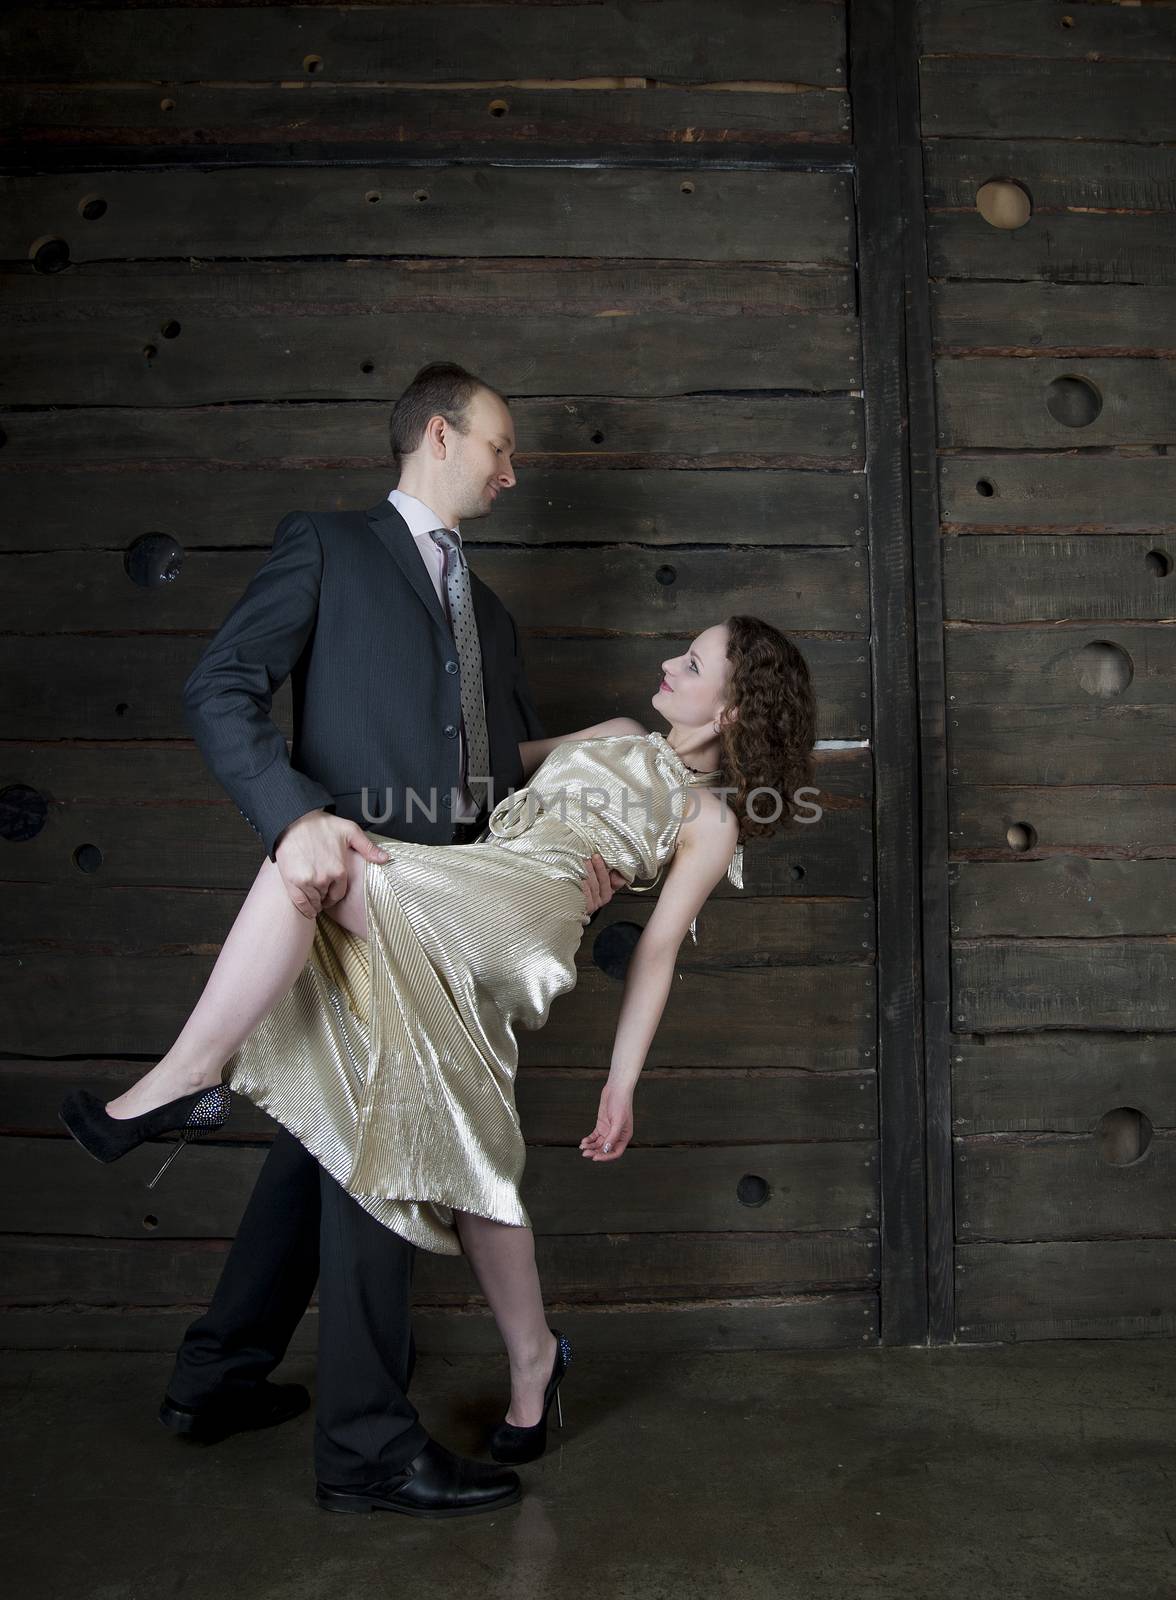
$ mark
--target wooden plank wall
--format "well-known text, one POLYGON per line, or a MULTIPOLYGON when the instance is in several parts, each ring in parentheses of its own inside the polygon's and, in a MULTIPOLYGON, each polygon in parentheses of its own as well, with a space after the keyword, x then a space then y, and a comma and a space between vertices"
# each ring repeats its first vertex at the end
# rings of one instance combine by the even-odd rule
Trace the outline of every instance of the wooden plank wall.
MULTIPOLYGON (((565 1325, 617 1346, 857 1345, 878 1335, 878 1224, 868 566, 850 171, 842 7, 813 0, 725 5, 721 31, 700 0, 605 4, 40 7, 8 12, 0 30, 8 167, 1 218, 7 363, 0 385, 5 505, 0 572, 4 702, 0 749, 5 838, 3 1139, 5 1341, 168 1349, 211 1288, 269 1134, 246 1108, 218 1144, 189 1151, 149 1197, 142 1186, 157 1149, 102 1170, 60 1135, 55 1106, 74 1082, 112 1093, 172 1041, 260 858, 258 842, 204 770, 181 719, 179 687, 292 507, 369 506, 392 486, 385 439, 388 406, 421 362, 446 356, 470 364, 510 395, 519 437, 519 487, 471 537, 472 560, 516 615, 548 729, 647 707, 651 671, 669 647, 732 610, 756 610, 798 636, 820 696, 820 821, 749 855, 746 893, 727 891, 703 913, 640 1092, 638 1144, 617 1167, 593 1169, 576 1157, 605 1066, 620 990, 584 946, 579 987, 525 1045, 519 1099, 530 1148, 527 1185, 549 1297, 565 1325), (147 534, 172 542, 153 560, 170 581, 143 586, 130 553, 147 534), (764 1179, 766 1203, 741 1201, 744 1177, 764 1179)), ((420 1258, 421 1347, 494 1346, 464 1263, 420 1258)), ((642 923, 649 904, 620 896, 602 920, 642 923)))
POLYGON ((920 88, 937 398, 948 718, 952 994, 950 1056, 955 1190, 957 1335, 967 1340, 1171 1333, 1176 1327, 1176 635, 1176 166, 1176 10, 1146 6, 922 0, 920 88), (1026 219, 1010 229, 984 219, 977 195, 993 179, 1017 186, 1026 219))

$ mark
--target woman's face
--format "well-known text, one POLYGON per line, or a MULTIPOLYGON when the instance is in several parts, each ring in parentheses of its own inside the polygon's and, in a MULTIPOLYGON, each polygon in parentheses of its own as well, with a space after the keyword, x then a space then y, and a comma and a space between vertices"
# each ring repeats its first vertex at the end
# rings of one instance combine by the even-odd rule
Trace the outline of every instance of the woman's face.
POLYGON ((718 624, 701 632, 682 655, 666 659, 662 664, 663 674, 662 680, 651 702, 667 720, 678 726, 706 728, 719 721, 729 686, 731 663, 727 660, 728 631, 725 624, 718 624))

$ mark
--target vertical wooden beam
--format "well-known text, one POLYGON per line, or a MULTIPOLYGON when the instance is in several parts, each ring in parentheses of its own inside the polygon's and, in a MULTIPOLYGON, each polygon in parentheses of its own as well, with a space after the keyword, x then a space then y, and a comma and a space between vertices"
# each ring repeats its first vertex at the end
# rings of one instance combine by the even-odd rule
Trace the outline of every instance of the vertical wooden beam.
POLYGON ((910 0, 848 0, 850 85, 857 167, 859 281, 866 424, 866 476, 870 534, 871 658, 875 709, 875 853, 878 924, 877 995, 881 1200, 881 1338, 884 1345, 925 1343, 928 1329, 928 1212, 923 1041, 923 958, 921 916, 921 849, 920 718, 917 700, 916 609, 911 513, 912 487, 907 425, 909 400, 907 308, 910 223, 904 185, 903 132, 910 110, 900 92, 900 17, 910 0))
POLYGON ((918 6, 897 0, 895 60, 898 94, 898 135, 905 220, 904 243, 910 508, 916 630, 920 765, 924 1065, 926 1112, 928 1339, 934 1345, 955 1339, 955 1228, 951 1100, 952 1056, 950 996, 949 819, 944 619, 932 323, 926 239, 926 213, 919 89, 920 28, 918 6))

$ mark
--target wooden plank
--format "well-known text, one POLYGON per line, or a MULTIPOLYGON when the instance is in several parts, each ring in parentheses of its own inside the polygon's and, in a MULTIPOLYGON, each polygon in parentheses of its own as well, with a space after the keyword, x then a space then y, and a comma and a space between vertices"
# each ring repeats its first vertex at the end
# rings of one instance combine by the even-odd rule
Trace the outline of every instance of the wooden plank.
POLYGON ((1063 15, 1054 0, 1021 0, 1013 7, 999 0, 970 0, 963 6, 956 0, 919 0, 922 48, 927 55, 960 55, 997 58, 1038 57, 1056 60, 1168 60, 1176 58, 1176 29, 1170 16, 1156 8, 1136 9, 1102 3, 1067 3, 1063 15))
POLYGON ((976 1341, 1171 1336, 1176 1332, 1176 1241, 1169 1239, 1127 1239, 1108 1241, 1040 1242, 1020 1244, 986 1243, 960 1247, 957 1292, 960 1335, 976 1341))
MULTIPOLYGON (((190 737, 182 709, 182 685, 208 643, 205 635, 72 636, 68 645, 55 636, 0 638, 0 675, 9 690, 0 727, 7 738, 161 739, 190 737)), ((659 661, 688 647, 691 635, 680 635, 672 641, 627 638, 590 640, 533 637, 525 639, 525 657, 533 695, 544 725, 556 735, 620 714, 657 721, 649 706, 648 682, 659 661)), ((870 723, 870 688, 864 640, 798 635, 790 635, 810 666, 818 708, 818 738, 841 739, 867 736, 870 723)), ((287 735, 291 728, 291 698, 286 686, 275 696, 274 719, 287 735)))
POLYGON ((993 228, 973 210, 959 213, 935 213, 928 219, 929 271, 934 278, 968 280, 1044 280, 1055 283, 1171 285, 1176 283, 1176 217, 1160 213, 1102 213, 1070 214, 1042 211, 1016 231, 993 228))
MULTIPOLYGON (((664 1299, 800 1293, 865 1287, 876 1281, 877 1234, 848 1232, 824 1234, 698 1234, 568 1235, 536 1238, 537 1263, 546 1299, 579 1304, 629 1304, 664 1299)), ((54 1306, 163 1307, 203 1302, 212 1296, 228 1247, 223 1240, 98 1240, 25 1238, 10 1235, 0 1238, 0 1272, 6 1285, 0 1307, 54 1306)), ((419 1252, 413 1276, 414 1321, 421 1310, 438 1306, 481 1307, 485 1304, 467 1260, 419 1252)))
MULTIPOLYGON (((758 1142, 795 1139, 834 1140, 877 1136, 876 1084, 873 1072, 821 1073, 776 1070, 762 1071, 724 1068, 647 1068, 640 1081, 640 1145, 741 1142, 752 1129, 758 1142)), ((120 1093, 144 1071, 144 1063, 112 1059, 56 1061, 12 1058, 0 1064, 3 1101, 0 1110, 0 1132, 67 1137, 56 1113, 68 1089, 83 1086, 107 1100, 120 1093)), ((600 1075, 586 1070, 530 1067, 519 1072, 515 1097, 526 1136, 533 1143, 579 1145, 586 1113, 591 1113, 599 1094, 600 1075)), ((259 1142, 271 1139, 275 1123, 240 1094, 234 1098, 230 1122, 217 1135, 221 1142, 259 1142)))
POLYGON ((234 8, 222 16, 201 7, 60 12, 20 7, 0 30, 5 79, 18 82, 119 81, 126 78, 128 60, 141 80, 168 82, 291 80, 309 76, 302 62, 310 52, 322 62, 314 75, 315 96, 323 83, 406 80, 444 84, 472 77, 509 83, 524 64, 529 79, 651 78, 663 84, 748 80, 835 85, 844 63, 844 26, 840 7, 786 0, 766 13, 761 0, 726 0, 723 29, 710 38, 713 14, 704 0, 612 0, 592 5, 433 4, 403 8, 274 6, 234 8))
POLYGON ((0 92, 0 139, 11 157, 35 151, 76 162, 95 152, 105 161, 120 147, 151 150, 154 160, 207 159, 210 147, 238 158, 247 153, 259 159, 367 159, 379 148, 424 144, 441 157, 509 144, 522 151, 557 144, 598 150, 601 145, 642 143, 677 148, 688 142, 692 149, 740 144, 787 148, 793 144, 849 142, 849 99, 841 89, 794 85, 736 90, 668 86, 571 89, 523 86, 516 82, 434 89, 385 85, 294 84, 290 86, 185 84, 161 100, 160 86, 129 84, 13 87, 0 92))
POLYGON ((1145 1156, 1127 1164, 1116 1164, 1100 1156, 1100 1137, 1092 1133, 1064 1136, 991 1135, 957 1141, 957 1218, 970 1243, 982 1238, 1006 1240, 1083 1239, 1099 1237, 1163 1236, 1171 1232, 1171 1200, 1176 1169, 1176 1133, 1155 1134, 1145 1156))
POLYGON ((74 301, 65 309, 76 316, 64 338, 59 308, 24 314, 18 305, 6 338, 8 354, 0 381, 0 401, 9 406, 63 404, 184 406, 215 402, 369 400, 376 394, 391 403, 438 350, 468 369, 490 370, 511 395, 547 395, 561 388, 574 371, 584 395, 649 397, 743 390, 848 391, 858 382, 857 326, 842 313, 788 313, 772 319, 642 311, 596 316, 438 312, 301 311, 289 314, 246 300, 226 314, 189 302, 181 289, 170 301, 173 322, 159 304, 112 308, 74 301), (177 338, 155 335, 156 327, 181 329, 177 338))
MULTIPOLYGON (((991 177, 1008 177, 1024 184, 1031 195, 1035 213, 1049 212, 1051 226, 1071 208, 1079 212, 1094 210, 1160 211, 1176 207, 1176 150, 1170 146, 1045 138, 1022 141, 1004 139, 928 140, 924 147, 926 198, 929 209, 956 208, 974 209, 977 188, 991 177)), ((1117 25, 1127 12, 1122 8, 1114 14, 1117 25)))
POLYGON ((1042 628, 1024 626, 952 627, 946 631, 945 650, 948 685, 958 705, 989 704, 1070 707, 1099 699, 1100 668, 1092 663, 1102 644, 1111 643, 1128 657, 1129 682, 1117 693, 1104 695, 1118 705, 1165 706, 1171 702, 1171 683, 1176 674, 1176 622, 1142 626, 1118 622, 1113 629, 1081 623, 1061 623, 1042 628))
POLYGON ((939 459, 940 501, 945 530, 1031 532, 1053 530, 1075 532, 1129 532, 1138 530, 1171 531, 1176 500, 1176 457, 1159 454, 1118 455, 1107 452, 1088 454, 1073 451, 1062 454, 946 455, 939 459))
MULTIPOLYGON (((876 1344, 878 1328, 878 1293, 872 1289, 776 1298, 684 1302, 601 1308, 549 1305, 549 1313, 571 1337, 597 1352, 624 1354, 652 1351, 668 1355, 739 1349, 831 1349, 876 1344)), ((157 1351, 173 1354, 196 1311, 36 1309, 5 1311, 0 1318, 0 1346, 29 1349, 63 1348, 157 1351)), ((418 1352, 436 1356, 501 1355, 501 1339, 489 1314, 440 1309, 413 1317, 418 1352)), ((293 1355, 311 1356, 317 1343, 317 1316, 309 1313, 296 1329, 290 1348, 293 1355)))
POLYGON ((1176 443, 1176 362, 1150 359, 1084 359, 1078 363, 1043 356, 1035 359, 1001 358, 943 358, 936 363, 939 407, 939 444, 946 446, 1001 448, 1082 448, 1101 445, 1176 443), (1047 393, 1053 380, 1075 376, 1093 385, 1102 401, 1100 413, 1089 425, 1075 428, 1055 419, 1047 408, 1047 393))
MULTIPOLYGON (((134 259, 134 244, 159 250, 158 240, 127 241, 127 247, 106 234, 106 250, 127 248, 128 259, 73 259, 68 273, 30 273, 23 261, 4 274, 4 311, 13 325, 58 315, 63 321, 84 322, 105 310, 123 316, 176 315, 178 306, 216 318, 315 314, 384 316, 398 314, 589 316, 647 312, 774 318, 791 313, 853 313, 855 286, 846 250, 839 265, 818 261, 781 265, 772 259, 674 260, 663 239, 659 258, 632 257, 492 255, 471 235, 469 254, 370 258, 352 253, 341 260, 322 259, 322 240, 306 239, 310 257, 265 259, 266 237, 259 232, 251 260, 134 259)), ((790 210, 805 207, 803 222, 811 228, 813 207, 828 219, 834 256, 847 239, 844 180, 828 180, 839 186, 819 195, 803 189, 772 199, 790 210)), ((528 196, 532 203, 557 211, 564 196, 553 169, 545 169, 552 192, 528 196)), ((22 180, 12 179, 7 199, 17 206, 36 206, 42 189, 23 190, 22 180)), ((783 227, 777 240, 763 242, 781 256, 798 248, 794 230, 783 227)), ((61 197, 63 216, 45 219, 65 224, 88 194, 61 197)), ((488 207, 482 183, 461 196, 463 207, 488 207)), ((491 188, 503 172, 525 170, 489 168, 484 175, 491 188)), ((386 249, 391 242, 386 228, 374 238, 386 249)), ((151 205, 150 192, 142 189, 132 199, 151 205)), ((477 369, 492 372, 491 362, 481 357, 477 369)), ((465 169, 444 168, 442 177, 456 176, 465 169)), ((596 223, 603 230, 610 220, 601 212, 596 223)), ((306 176, 302 169, 292 168, 291 180, 306 176)), ((50 188, 64 180, 43 176, 50 188)), ((592 196, 592 203, 602 208, 604 196, 592 196)))
MULTIPOLYGON (((879 719, 875 735, 877 897, 885 938, 879 941, 877 964, 881 1190, 888 1225, 882 1232, 881 1295, 884 1343, 906 1345, 925 1338, 928 1322, 928 1174, 926 1160, 920 881, 917 642, 921 603, 927 596, 925 569, 914 574, 909 446, 907 338, 917 347, 921 328, 914 308, 907 326, 906 300, 915 290, 916 242, 907 231, 912 186, 900 152, 917 141, 914 92, 904 58, 914 48, 903 32, 907 20, 884 0, 851 0, 848 16, 859 198, 859 271, 864 387, 873 400, 866 411, 866 466, 870 511, 870 601, 871 657, 877 682, 885 685, 887 715, 879 719)), ((916 409, 916 438, 924 414, 916 409)))
MULTIPOLYGON (((606 1168, 583 1160, 576 1149, 530 1148, 522 1193, 538 1234, 718 1232, 828 1232, 867 1229, 877 1221, 875 1156, 869 1140, 667 1149, 631 1148, 619 1163, 606 1168), (764 1178, 770 1194, 762 1205, 740 1205, 735 1188, 746 1173, 764 1178)), ((106 1169, 91 1160, 71 1141, 8 1138, 3 1141, 7 1229, 15 1233, 138 1239, 229 1237, 235 1228, 265 1152, 228 1146, 197 1146, 174 1164, 157 1190, 147 1192, 143 1184, 159 1164, 161 1149, 140 1147, 106 1169)))
POLYGON ((1170 752, 1176 739, 1176 707, 1159 705, 1125 705, 1112 702, 1067 707, 982 705, 955 708, 948 735, 952 776, 964 784, 1069 785, 1157 784, 1171 777, 1170 752))
MULTIPOLYGON (((168 531, 186 551, 204 546, 268 548, 277 522, 288 508, 366 509, 385 499, 397 475, 388 468, 332 468, 322 465, 238 467, 109 462, 74 467, 66 460, 57 468, 21 467, 0 473, 8 514, 0 525, 0 549, 37 550, 124 548, 141 531, 168 531)), ((518 465, 518 484, 496 504, 493 525, 495 543, 533 545, 560 543, 711 544, 723 532, 742 545, 842 545, 865 540, 864 484, 857 473, 815 471, 749 471, 725 474, 703 471, 572 469, 518 465)))
MULTIPOLYGON (((10 783, 29 784, 45 797, 49 808, 45 830, 6 855, 6 877, 63 887, 78 880, 71 856, 79 841, 96 838, 105 854, 100 879, 105 885, 159 883, 149 858, 167 856, 169 885, 242 890, 261 864, 261 844, 208 774, 195 747, 130 741, 105 745, 50 743, 0 745, 0 789, 10 783)), ((871 754, 866 748, 817 750, 814 763, 820 821, 788 829, 747 849, 744 892, 722 883, 715 896, 762 894, 869 896, 872 879, 871 754)))
POLYGON ((1091 860, 1082 857, 1060 856, 1042 860, 958 863, 951 869, 952 899, 952 930, 964 938, 993 937, 1092 937, 1170 935, 1176 898, 1176 859, 1139 861, 1091 860))
MULTIPOLYGON (((12 932, 0 934, 0 948, 11 953, 34 950, 105 954, 206 954, 219 948, 244 898, 241 891, 179 890, 173 887, 116 887, 101 883, 101 875, 74 871, 74 880, 52 885, 8 881, 4 887, 12 932)), ((751 969, 841 961, 859 964, 870 959, 873 909, 863 900, 774 897, 759 897, 743 893, 708 903, 698 918, 698 941, 685 940, 677 960, 681 970, 751 969)), ((599 914, 578 952, 581 970, 593 968, 595 944, 614 922, 644 927, 657 897, 623 890, 599 914)))
POLYGON ((957 1032, 985 1033, 1053 1028, 1104 1029, 1110 1031, 1176 1031, 1176 942, 1167 938, 1060 940, 997 940, 974 943, 957 942, 953 950, 953 1024, 957 1032))
MULTIPOLYGON (((680 970, 648 1059, 650 1065, 784 1067, 816 1071, 859 1070, 872 1062, 875 979, 872 967, 833 964, 728 971, 680 970)), ((170 1046, 208 978, 212 957, 192 955, 109 955, 29 951, 0 958, 0 996, 9 1013, 8 1049, 14 1053, 43 1055, 159 1053, 170 1046)), ((549 1023, 540 1032, 520 1035, 520 1058, 529 1065, 606 1067, 610 1059, 621 995, 621 983, 593 967, 581 971, 576 988, 554 1002, 549 1023)))
POLYGON ((1138 140, 1145 129, 1148 141, 1158 143, 1176 138, 1176 103, 1171 94, 1171 74, 1165 62, 1044 61, 1014 58, 985 60, 982 69, 971 59, 923 57, 920 73, 922 123, 925 137, 1070 138, 1088 140, 1138 140))
POLYGON ((1119 1037, 1102 1033, 1046 1033, 960 1037, 952 1040, 953 1125, 958 1136, 1001 1132, 1089 1134, 1107 1112, 1118 1107, 1132 1107, 1147 1116, 1155 1128, 1176 1129, 1176 1079, 1171 1070, 1172 1042, 1169 1036, 1136 1034, 1119 1037))
MULTIPOLYGON (((1016 285, 978 282, 939 284, 932 289, 936 344, 939 354, 1153 356, 1176 353, 1176 288, 1040 283, 1016 285)), ((1176 272, 1176 227, 1173 233, 1173 267, 1176 272)))
MULTIPOLYGON (((858 468, 862 461, 862 402, 850 396, 701 397, 661 401, 588 399, 567 396, 515 401, 512 409, 522 466, 555 465, 561 456, 578 467, 767 467, 858 468)), ((356 403, 325 405, 309 402, 302 405, 211 406, 179 409, 87 408, 57 412, 0 412, 6 466, 57 468, 63 460, 109 467, 114 464, 230 468, 331 468, 338 472, 379 469, 383 494, 392 486, 388 457, 388 406, 356 403)))
MULTIPOLYGON (((653 632, 677 635, 684 629, 701 629, 732 613, 751 612, 783 629, 802 628, 862 633, 867 609, 864 563, 858 552, 839 549, 764 549, 667 547, 654 551, 618 546, 578 549, 512 550, 470 543, 470 566, 498 595, 522 628, 575 634, 653 632)), ((121 553, 103 552, 0 556, 0 629, 19 634, 90 632, 99 621, 103 632, 189 632, 217 628, 261 562, 255 553, 195 551, 185 557, 179 578, 159 588, 146 588, 129 581, 121 553)), ((390 558, 385 560, 391 578, 397 575, 390 558)))
POLYGON ((999 787, 957 783, 951 787, 953 853, 979 859, 1010 859, 1007 831, 1012 825, 1029 823, 1037 837, 1030 854, 1041 857, 1055 851, 1105 858, 1161 858, 1176 854, 1176 785, 1140 785, 1118 784, 1052 787, 1025 785, 999 787))
MULTIPOLYGON (((1158 570, 1170 559, 1171 536, 1143 534, 975 537, 948 539, 944 546, 945 612, 950 620, 970 623, 1098 620, 1125 627, 1128 619, 1161 622, 1176 619, 1173 575, 1158 570)), ((1082 638, 1080 630, 1065 630, 1066 642, 1082 638)), ((1158 639, 1158 631, 1148 630, 1149 643, 1158 639)))
MULTIPOLYGON (((324 293, 326 282, 347 283, 358 293, 387 272, 393 291, 419 271, 424 295, 437 293, 442 272, 468 284, 485 260, 491 283, 500 282, 509 256, 517 274, 533 270, 518 258, 536 257, 540 304, 570 272, 584 270, 589 306, 611 281, 633 286, 633 268, 618 281, 618 262, 650 262, 639 270, 664 281, 667 262, 720 263, 723 277, 742 262, 776 274, 786 265, 849 269, 851 190, 845 174, 692 168, 468 165, 398 166, 387 161, 369 166, 254 168, 13 175, 0 179, 0 259, 25 263, 32 239, 63 237, 75 263, 102 262, 104 277, 118 275, 117 261, 152 261, 152 275, 165 276, 164 260, 177 260, 173 273, 191 277, 190 260, 201 260, 212 285, 242 268, 216 264, 217 257, 250 261, 329 256, 346 258, 345 275, 300 259, 296 271, 324 293), (95 198, 107 206, 100 218, 87 221, 80 208, 95 198), (357 257, 378 257, 367 271, 357 257), (439 263, 438 257, 474 258, 439 263)), ((848 310, 853 299, 842 294, 837 305, 848 310)))

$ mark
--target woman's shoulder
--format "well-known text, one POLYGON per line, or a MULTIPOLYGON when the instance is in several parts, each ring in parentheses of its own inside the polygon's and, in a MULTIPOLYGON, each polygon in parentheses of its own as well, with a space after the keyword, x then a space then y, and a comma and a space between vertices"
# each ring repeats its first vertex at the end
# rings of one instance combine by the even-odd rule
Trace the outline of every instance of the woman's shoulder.
POLYGON ((739 824, 736 814, 728 802, 725 793, 703 785, 694 785, 691 791, 692 797, 696 795, 699 803, 687 807, 682 823, 682 833, 696 843, 706 842, 709 848, 719 851, 726 849, 729 856, 733 852, 739 836, 739 824))

